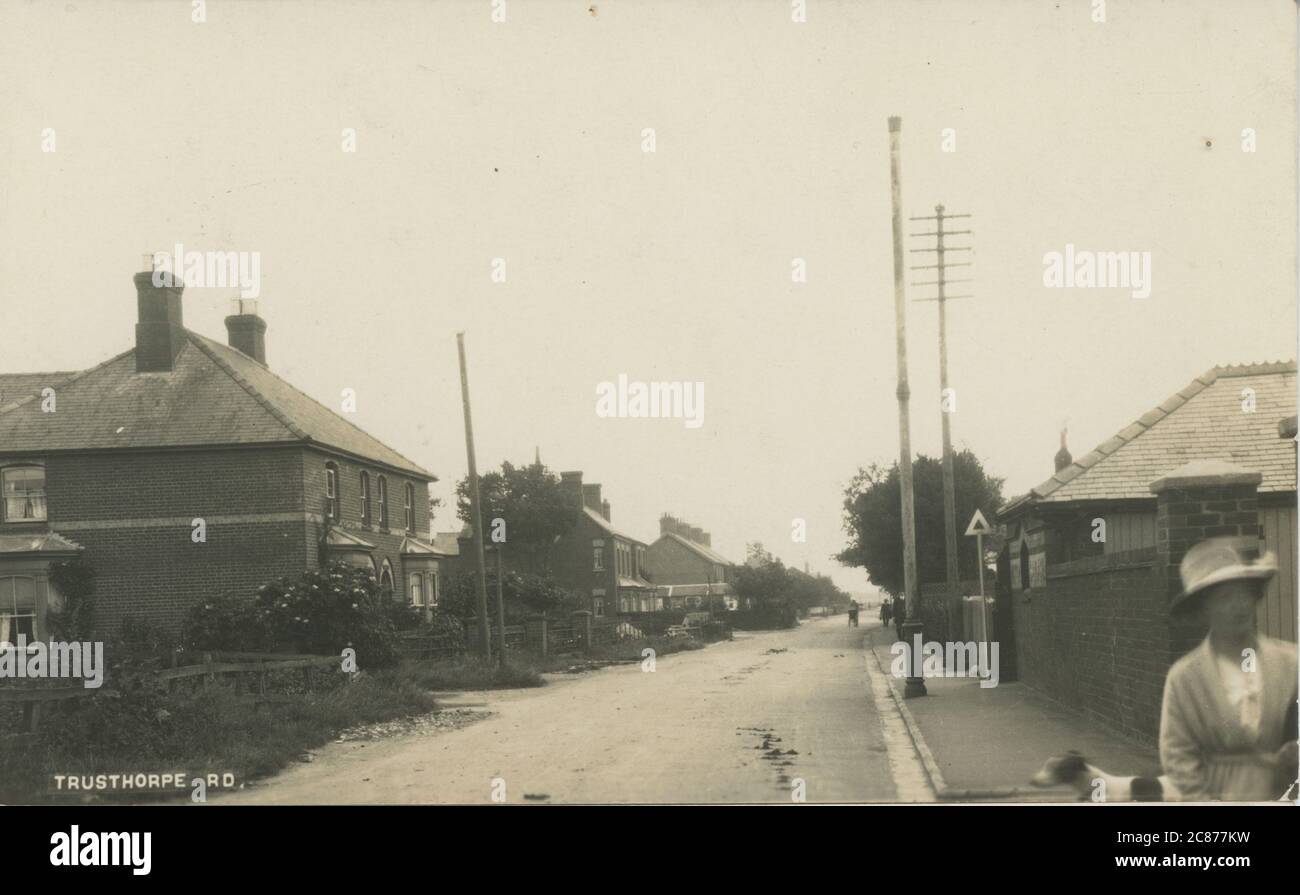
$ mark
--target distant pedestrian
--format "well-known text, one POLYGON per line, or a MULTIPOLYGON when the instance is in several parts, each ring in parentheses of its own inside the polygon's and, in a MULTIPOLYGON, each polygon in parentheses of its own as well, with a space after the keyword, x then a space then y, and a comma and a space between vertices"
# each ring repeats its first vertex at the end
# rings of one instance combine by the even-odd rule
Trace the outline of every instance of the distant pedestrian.
POLYGON ((880 609, 880 618, 882 623, 882 627, 888 627, 892 617, 892 607, 888 599, 887 599, 882 602, 880 609))
POLYGON ((1192 546, 1179 566, 1184 589, 1171 606, 1171 615, 1197 615, 1210 631, 1202 643, 1178 660, 1168 673, 1164 689, 1159 739, 1161 763, 1183 799, 1259 801, 1279 799, 1297 775, 1297 732, 1294 711, 1296 696, 1297 658, 1295 646, 1257 633, 1256 607, 1277 567, 1272 556, 1250 560, 1232 540, 1218 537, 1192 546))
POLYGON ((855 627, 859 626, 859 606, 856 601, 852 601, 848 611, 848 625, 855 627))

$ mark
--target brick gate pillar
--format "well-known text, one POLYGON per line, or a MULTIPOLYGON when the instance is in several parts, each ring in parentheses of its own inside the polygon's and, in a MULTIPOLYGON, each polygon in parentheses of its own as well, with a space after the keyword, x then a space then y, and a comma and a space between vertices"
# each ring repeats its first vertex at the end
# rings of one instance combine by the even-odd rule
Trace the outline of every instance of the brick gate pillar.
MULTIPOLYGON (((1224 536, 1241 538, 1256 550, 1260 531, 1258 513, 1257 489, 1262 477, 1260 473, 1223 461, 1201 460, 1187 463, 1153 482, 1149 487, 1157 498, 1156 529, 1157 571, 1163 585, 1166 608, 1182 588, 1178 566, 1189 548, 1201 540, 1224 536)), ((1205 630, 1195 618, 1170 622, 1171 661, 1204 639, 1205 630)))

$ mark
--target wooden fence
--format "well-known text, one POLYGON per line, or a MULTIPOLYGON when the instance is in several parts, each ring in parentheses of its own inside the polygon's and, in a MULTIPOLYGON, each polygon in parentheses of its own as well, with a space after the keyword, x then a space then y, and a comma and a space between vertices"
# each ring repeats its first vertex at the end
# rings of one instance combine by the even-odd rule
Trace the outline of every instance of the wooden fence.
MULTIPOLYGON (((256 707, 287 700, 291 698, 267 694, 267 680, 270 673, 298 670, 301 674, 304 688, 310 692, 316 687, 316 671, 326 669, 342 672, 342 656, 325 656, 217 651, 200 653, 198 662, 181 665, 182 654, 175 650, 171 656, 171 667, 145 673, 172 691, 179 680, 196 679, 203 688, 223 677, 233 677, 237 694, 247 690, 245 698, 256 707)), ((21 704, 22 720, 19 732, 9 736, 30 739, 38 732, 43 707, 46 703, 91 696, 98 692, 98 688, 88 688, 83 685, 55 687, 22 685, 7 685, 0 688, 0 705, 21 704)))

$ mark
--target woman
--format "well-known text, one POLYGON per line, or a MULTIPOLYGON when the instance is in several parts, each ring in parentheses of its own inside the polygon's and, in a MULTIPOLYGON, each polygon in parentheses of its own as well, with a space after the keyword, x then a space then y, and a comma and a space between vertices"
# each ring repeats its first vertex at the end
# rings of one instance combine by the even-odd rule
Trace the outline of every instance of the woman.
POLYGON ((1256 604, 1277 567, 1270 556, 1250 562, 1231 539, 1206 540, 1190 549, 1179 567, 1184 590, 1174 602, 1170 613, 1182 615, 1197 614, 1210 631, 1204 641, 1172 666, 1165 684, 1159 742, 1162 766, 1185 800, 1279 800, 1297 775, 1297 730, 1288 715, 1296 700, 1297 645, 1259 635, 1256 625, 1256 604))

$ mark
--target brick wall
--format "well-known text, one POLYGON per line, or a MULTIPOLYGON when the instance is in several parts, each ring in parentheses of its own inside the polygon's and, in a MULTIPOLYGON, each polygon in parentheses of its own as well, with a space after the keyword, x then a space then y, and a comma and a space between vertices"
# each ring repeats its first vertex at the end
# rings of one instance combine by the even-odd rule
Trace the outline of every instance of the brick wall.
POLYGON ((713 563, 679 542, 669 538, 661 538, 650 545, 647 552, 648 564, 654 575, 653 579, 656 584, 698 584, 713 581, 721 583, 726 578, 726 569, 720 578, 713 563))
POLYGON ((300 573, 309 563, 307 528, 302 518, 301 447, 218 450, 64 454, 47 457, 48 526, 85 547, 84 559, 97 571, 96 628, 102 636, 112 635, 126 615, 144 618, 170 631, 178 630, 187 611, 195 604, 231 591, 252 595, 258 586, 275 577, 300 573), (194 543, 192 520, 199 517, 207 522, 206 542, 194 543))
POLYGON ((1167 616, 1160 575, 1153 548, 1125 554, 1114 554, 1049 566, 1047 587, 1012 595, 1019 679, 1106 726, 1152 742, 1157 735, 1164 678, 1169 665, 1167 616))
MULTIPOLYGON (((355 536, 375 545, 374 560, 380 568, 386 559, 393 571, 395 596, 406 600, 406 571, 403 566, 400 547, 407 534, 405 516, 405 492, 407 483, 414 486, 415 532, 422 538, 429 538, 428 484, 423 481, 358 461, 308 449, 303 452, 301 480, 309 515, 323 515, 327 490, 326 481, 327 463, 333 463, 338 469, 340 518, 336 524, 355 536), (369 475, 370 497, 370 524, 362 523, 361 473, 364 469, 369 475), (379 481, 381 475, 387 482, 387 525, 382 522, 379 504, 379 481)), ((309 555, 313 564, 320 563, 320 544, 323 539, 323 525, 316 525, 317 534, 309 540, 309 555)))
MULTIPOLYGON (((49 527, 85 547, 84 559, 97 571, 96 626, 102 636, 112 635, 126 616, 144 617, 169 631, 178 631, 187 611, 195 604, 226 593, 254 594, 259 586, 274 578, 297 575, 319 565, 326 460, 339 465, 343 522, 346 528, 376 545, 376 563, 390 562, 397 594, 405 600, 405 574, 399 549, 405 533, 404 492, 408 481, 415 485, 416 531, 428 533, 427 483, 385 471, 389 496, 389 527, 380 526, 376 502, 374 525, 361 526, 358 480, 362 465, 297 445, 288 446, 184 451, 147 451, 55 454, 45 458, 49 527), (195 517, 207 521, 206 542, 194 543, 191 536, 195 517)), ((377 499, 379 469, 367 467, 371 475, 372 501, 377 499)), ((31 531, 31 526, 0 525, 0 531, 31 531)))

